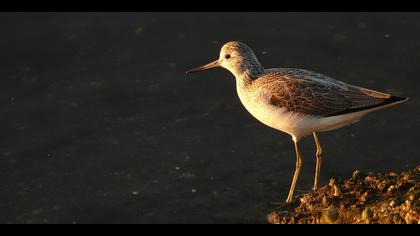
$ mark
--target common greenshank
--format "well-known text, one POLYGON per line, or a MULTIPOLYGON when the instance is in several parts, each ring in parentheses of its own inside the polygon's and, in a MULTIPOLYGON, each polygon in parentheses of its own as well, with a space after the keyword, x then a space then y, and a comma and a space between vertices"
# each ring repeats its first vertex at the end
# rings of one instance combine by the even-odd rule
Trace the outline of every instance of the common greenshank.
POLYGON ((301 156, 298 145, 299 139, 312 134, 317 147, 316 158, 316 168, 313 189, 317 191, 321 165, 322 149, 316 132, 334 130, 358 122, 365 114, 384 108, 389 107, 407 100, 406 98, 348 84, 309 70, 290 68, 282 68, 264 69, 259 62, 251 49, 244 43, 233 41, 225 44, 221 49, 219 59, 206 65, 187 71, 186 73, 198 72, 216 67, 222 67, 230 71, 236 79, 237 92, 242 103, 249 112, 258 120, 268 126, 287 133, 291 135, 296 153, 296 166, 291 186, 286 202, 291 203, 301 167, 301 156))

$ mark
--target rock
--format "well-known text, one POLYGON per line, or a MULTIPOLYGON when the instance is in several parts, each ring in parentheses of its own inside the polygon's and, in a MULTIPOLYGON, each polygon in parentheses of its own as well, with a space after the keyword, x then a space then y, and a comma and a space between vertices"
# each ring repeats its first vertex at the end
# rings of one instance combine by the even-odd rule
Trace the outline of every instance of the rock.
POLYGON ((342 194, 340 188, 336 185, 335 184, 333 188, 334 192, 333 190, 333 196, 338 197, 342 194))
POLYGON ((393 200, 392 200, 389 205, 390 207, 394 207, 396 204, 397 203, 393 200))
POLYGON ((358 199, 361 204, 364 204, 366 201, 368 196, 368 192, 365 192, 361 195, 360 195, 358 199))
POLYGON ((389 186, 389 188, 387 190, 388 193, 392 192, 395 188, 396 190, 396 186, 394 185, 393 185, 389 186))
POLYGON ((317 192, 313 192, 303 195, 290 205, 285 205, 280 207, 272 214, 267 218, 270 223, 304 223, 308 224, 317 223, 339 224, 344 223, 387 224, 415 224, 420 222, 420 167, 398 174, 393 172, 384 175, 371 173, 354 172, 351 178, 345 180, 331 179, 328 185, 319 188, 317 192))
POLYGON ((326 209, 323 210, 322 215, 320 222, 322 224, 332 224, 336 222, 338 218, 339 215, 337 209, 335 207, 331 206, 326 209))
POLYGON ((409 224, 413 224, 417 222, 418 222, 419 219, 417 219, 419 218, 414 215, 416 214, 409 213, 408 212, 404 218, 406 223, 409 224))
POLYGON ((352 178, 355 179, 360 175, 360 171, 359 170, 355 170, 352 175, 352 178))
POLYGON ((366 221, 364 222, 368 224, 369 224, 373 215, 372 211, 367 207, 366 207, 364 211, 362 213, 362 220, 366 221))

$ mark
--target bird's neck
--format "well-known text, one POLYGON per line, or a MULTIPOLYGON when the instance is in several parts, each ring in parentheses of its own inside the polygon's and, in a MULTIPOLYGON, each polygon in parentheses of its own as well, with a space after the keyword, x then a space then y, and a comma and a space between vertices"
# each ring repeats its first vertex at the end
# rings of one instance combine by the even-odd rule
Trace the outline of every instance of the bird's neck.
POLYGON ((246 90, 252 83, 252 78, 246 74, 242 73, 243 74, 236 75, 236 80, 237 88, 242 90, 246 90))
POLYGON ((247 69, 243 70, 235 75, 238 89, 240 88, 244 90, 249 88, 250 85, 251 87, 253 80, 254 80, 258 78, 263 74, 265 73, 265 69, 261 67, 255 67, 251 69, 247 69))

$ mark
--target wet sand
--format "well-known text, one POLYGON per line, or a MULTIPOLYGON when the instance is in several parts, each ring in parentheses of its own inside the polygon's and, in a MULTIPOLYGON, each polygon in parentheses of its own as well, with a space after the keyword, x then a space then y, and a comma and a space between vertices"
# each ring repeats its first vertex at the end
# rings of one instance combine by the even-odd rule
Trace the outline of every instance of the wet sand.
MULTIPOLYGON (((187 77, 184 70, 215 60, 223 43, 232 40, 242 41, 252 46, 264 67, 294 67, 314 70, 349 83, 410 97, 407 103, 368 115, 357 125, 318 135, 325 152, 321 174, 321 184, 325 185, 331 177, 349 176, 356 170, 378 172, 399 172, 419 166, 417 147, 420 136, 419 90, 420 32, 420 15, 413 13, 255 13, 48 13, 1 13, 0 66, 1 90, 0 131, 0 223, 265 223, 267 214, 276 207, 270 203, 286 199, 294 169, 294 152, 290 137, 260 124, 243 108, 236 94, 234 79, 227 71, 219 69, 187 77)), ((303 166, 297 189, 297 194, 311 191, 315 166, 315 146, 309 137, 301 143, 303 166)))

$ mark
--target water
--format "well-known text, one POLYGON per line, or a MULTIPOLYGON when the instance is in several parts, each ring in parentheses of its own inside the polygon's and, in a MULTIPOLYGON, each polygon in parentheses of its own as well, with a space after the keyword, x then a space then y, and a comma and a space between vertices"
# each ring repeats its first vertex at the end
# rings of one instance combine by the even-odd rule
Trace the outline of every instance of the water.
MULTIPOLYGON (((419 165, 416 143, 420 138, 419 91, 420 31, 420 15, 413 13, 260 13, 256 14, 244 13, 48 13, 1 13, 0 20, 2 35, 0 42, 1 111, 0 122, 1 137, 0 148, 0 223, 261 223, 274 207, 271 202, 285 201, 293 174, 295 157, 290 137, 260 124, 242 107, 236 94, 234 79, 227 71, 218 69, 190 76, 185 76, 184 71, 216 59, 222 44, 231 40, 239 40, 249 44, 265 67, 295 67, 315 70, 350 83, 410 97, 410 102, 367 116, 357 125, 318 135, 325 152, 321 175, 321 184, 325 184, 331 176, 347 178, 356 169, 375 172, 399 171, 419 165)), ((303 168, 297 187, 297 193, 310 192, 315 168, 315 145, 310 137, 302 141, 303 168)))

